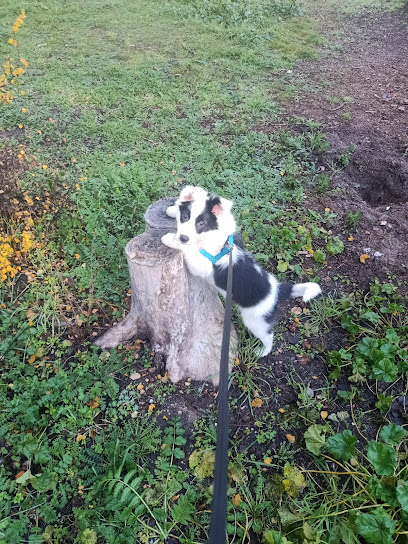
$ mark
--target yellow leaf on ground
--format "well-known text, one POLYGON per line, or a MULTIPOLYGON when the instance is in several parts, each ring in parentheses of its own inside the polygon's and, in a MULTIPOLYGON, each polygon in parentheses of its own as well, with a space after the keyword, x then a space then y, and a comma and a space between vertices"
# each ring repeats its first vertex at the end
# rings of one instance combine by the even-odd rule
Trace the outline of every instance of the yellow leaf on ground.
POLYGON ((253 407, 261 407, 263 405, 263 401, 259 398, 256 398, 252 400, 251 405, 253 407))
POLYGON ((155 404, 150 404, 148 410, 150 411, 148 412, 153 412, 153 411, 155 408, 155 404))
POLYGON ((98 396, 97 398, 89 400, 87 403, 87 405, 93 409, 95 409, 100 405, 98 401, 100 400, 98 396))
POLYGON ((233 499, 233 504, 236 506, 240 503, 242 499, 241 498, 240 494, 239 493, 235 495, 233 499))
POLYGON ((35 312, 31 309, 29 309, 26 313, 26 317, 30 320, 35 317, 35 312))
POLYGON ((366 260, 370 258, 370 256, 366 254, 362 254, 361 256, 360 254, 360 262, 363 264, 367 263, 366 262, 366 260))
POLYGON ((269 465, 270 464, 272 463, 272 459, 269 457, 268 457, 264 459, 264 463, 269 465))
POLYGON ((86 438, 86 436, 81 434, 79 434, 78 436, 77 434, 76 441, 79 442, 84 441, 86 438))
POLYGON ((322 419, 326 419, 328 416, 328 412, 326 411, 321 411, 320 416, 321 414, 322 419))
POLYGON ((292 435, 288 433, 288 434, 285 435, 287 439, 290 443, 294 443, 296 439, 295 436, 292 435))
POLYGON ((30 364, 34 363, 36 359, 35 355, 31 355, 28 360, 29 365, 30 364))

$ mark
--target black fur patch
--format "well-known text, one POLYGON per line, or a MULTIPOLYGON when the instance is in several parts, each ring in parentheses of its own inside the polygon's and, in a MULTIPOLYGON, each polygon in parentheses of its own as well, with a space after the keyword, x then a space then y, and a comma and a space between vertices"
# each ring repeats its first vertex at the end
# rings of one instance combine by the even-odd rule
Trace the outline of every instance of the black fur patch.
POLYGON ((290 298, 291 298, 291 294, 294 283, 288 282, 284 282, 286 283, 280 283, 278 287, 278 302, 281 303, 290 298))
POLYGON ((235 233, 233 237, 234 245, 244 250, 245 250, 245 244, 243 239, 241 235, 236 233, 235 233))
POLYGON ((183 223, 188 222, 191 216, 191 206, 192 202, 190 201, 186 201, 188 202, 183 202, 179 205, 180 217, 180 222, 183 223))
MULTIPOLYGON (((255 306, 270 294, 271 290, 271 286, 269 280, 269 276, 266 271, 255 267, 256 263, 254 259, 248 253, 241 251, 240 259, 233 266, 232 298, 233 302, 244 308, 255 306)), ((227 288, 227 281, 228 267, 223 268, 216 264, 214 267, 214 279, 216 286, 225 291, 227 288)), ((237 252, 237 249, 232 250, 237 252)))
POLYGON ((290 298, 291 292, 294 284, 289 282, 283 283, 278 284, 278 291, 277 302, 274 308, 271 309, 264 317, 265 321, 271 325, 270 331, 271 333, 273 329, 273 325, 275 322, 277 317, 278 311, 278 305, 286 300, 290 298))
POLYGON ((218 229, 218 222, 216 216, 212 212, 213 206, 220 203, 219 197, 211 197, 207 198, 206 205, 204 211, 197 217, 195 222, 196 232, 199 234, 213 230, 218 229))

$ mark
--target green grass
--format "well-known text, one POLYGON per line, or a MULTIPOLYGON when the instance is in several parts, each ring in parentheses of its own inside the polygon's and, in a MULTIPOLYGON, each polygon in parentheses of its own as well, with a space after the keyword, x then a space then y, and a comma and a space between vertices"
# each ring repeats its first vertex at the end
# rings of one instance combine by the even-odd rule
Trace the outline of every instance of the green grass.
MULTIPOLYGON (((212 190, 217 189, 235 200, 237 211, 250 207, 259 209, 261 216, 274 214, 271 200, 301 199, 303 178, 299 158, 307 159, 308 144, 276 134, 265 134, 254 126, 275 120, 281 107, 269 95, 270 73, 290 67, 295 60, 313 54, 319 38, 312 22, 301 18, 286 21, 277 16, 263 17, 259 28, 248 22, 226 26, 186 15, 181 4, 165 2, 159 11, 147 2, 130 3, 93 1, 85 4, 78 2, 62 7, 59 2, 33 3, 27 11, 27 19, 19 35, 18 53, 31 63, 22 96, 17 96, 13 105, 4 110, 4 129, 14 130, 23 123, 21 135, 37 158, 22 181, 22 188, 37 195, 46 189, 56 191, 62 184, 75 193, 76 215, 67 214, 59 220, 56 241, 64 236, 67 263, 80 287, 90 283, 90 269, 97 297, 111 293, 110 300, 117 302, 120 298, 116 277, 124 284, 127 272, 119 269, 116 256, 122 252, 126 240, 141 230, 144 210, 152 200, 175 191, 184 183, 200 184, 212 190), (73 261, 72 254, 81 255, 81 263, 73 261), (80 268, 85 261, 88 268, 80 268)), ((1 7, 2 20, 11 22, 17 13, 11 2, 1 7)), ((8 27, 3 23, 0 43, 6 43, 8 27)), ((56 224, 52 213, 48 221, 56 224)), ((6 45, 5 52, 15 49, 6 45)))
MULTIPOLYGON (((151 368, 156 364, 147 345, 100 353, 87 342, 98 319, 105 323, 122 318, 129 281, 123 250, 126 242, 144 229, 143 214, 149 203, 165 195, 174 195, 186 184, 198 184, 232 198, 243 237, 259 261, 283 278, 314 278, 329 259, 345 250, 340 235, 332 230, 336 216, 330 210, 320 213, 302 206, 305 191, 323 193, 329 188, 329 178, 318 173, 315 156, 329 148, 321 126, 313 120, 297 119, 284 130, 269 130, 296 89, 281 77, 298 59, 314 57, 321 37, 295 0, 221 2, 217 0, 149 2, 141 0, 33 1, 26 7, 27 17, 17 35, 18 49, 7 43, 13 22, 22 9, 12 0, 0 4, 0 53, 30 63, 25 74, 16 80, 14 103, 1 106, 0 156, 10 161, 6 210, 0 217, 0 257, 12 246, 11 263, 23 269, 0 283, 0 544, 70 544, 170 542, 173 538, 184 544, 205 542, 209 520, 215 431, 213 406, 198 415, 195 436, 188 436, 179 419, 164 416, 177 387, 151 368), (135 370, 146 375, 138 382, 129 377, 135 370)), ((405 315, 394 289, 374 284, 368 298, 325 298, 312 305, 311 315, 301 319, 298 334, 322 336, 334 327, 342 329, 347 344, 331 349, 294 346, 294 355, 308 351, 328 361, 334 376, 310 397, 310 376, 289 375, 272 387, 273 372, 255 359, 257 344, 240 326, 239 366, 230 387, 232 414, 248 414, 249 420, 234 427, 229 465, 228 544, 257 539, 260 543, 332 542, 330 534, 345 524, 348 531, 364 536, 367 528, 354 520, 352 510, 382 501, 386 484, 375 465, 376 490, 355 499, 356 488, 367 482, 352 476, 353 459, 348 458, 345 479, 325 474, 327 459, 316 457, 331 451, 342 418, 323 420, 322 410, 330 399, 333 380, 354 375, 353 363, 363 382, 370 372, 381 370, 380 354, 385 350, 404 385, 405 315), (370 352, 372 367, 363 369, 352 351, 366 335, 379 341, 370 352), (320 502, 325 486, 331 490, 327 501, 347 500, 347 511, 336 525, 330 504, 320 502), (319 427, 321 451, 311 451, 302 437, 310 423, 319 427), (307 451, 319 474, 298 468, 298 453, 307 451), (292 387, 298 399, 293 408, 281 400, 281 386, 292 387), (386 288, 394 306, 382 302, 386 288)), ((406 530, 405 484, 395 480, 392 490, 395 504, 365 521, 388 524, 387 539, 396 518, 399 532, 406 530)), ((381 418, 385 418, 398 389, 379 394, 381 418)), ((183 398, 211 395, 184 383, 183 398)), ((337 161, 346 167, 352 148, 337 161)), ((393 465, 395 477, 405 478, 405 473, 393 465)), ((348 229, 356 228, 356 218, 348 217, 348 229)), ((365 449, 361 449, 357 462, 364 464, 365 449)), ((340 400, 348 401, 353 397, 346 390, 340 400)), ((400 447, 407 447, 399 430, 400 447)))

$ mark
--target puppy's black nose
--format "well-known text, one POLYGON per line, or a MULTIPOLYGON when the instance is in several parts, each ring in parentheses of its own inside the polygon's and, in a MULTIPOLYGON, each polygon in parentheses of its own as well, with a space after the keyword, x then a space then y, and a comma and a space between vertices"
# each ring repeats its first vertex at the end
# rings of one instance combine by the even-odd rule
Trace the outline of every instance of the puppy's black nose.
POLYGON ((189 241, 189 237, 186 235, 182 234, 181 236, 180 234, 180 238, 179 236, 181 242, 183 243, 187 243, 189 241))

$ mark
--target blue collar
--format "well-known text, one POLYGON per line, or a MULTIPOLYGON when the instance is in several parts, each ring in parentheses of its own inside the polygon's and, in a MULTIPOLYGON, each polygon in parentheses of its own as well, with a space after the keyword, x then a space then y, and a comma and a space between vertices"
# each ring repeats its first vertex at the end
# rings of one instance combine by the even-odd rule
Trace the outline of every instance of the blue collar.
POLYGON ((200 248, 199 252, 208 259, 210 260, 213 265, 220 259, 224 256, 229 254, 234 244, 233 234, 229 235, 228 239, 223 249, 215 256, 213 256, 205 250, 200 248))

